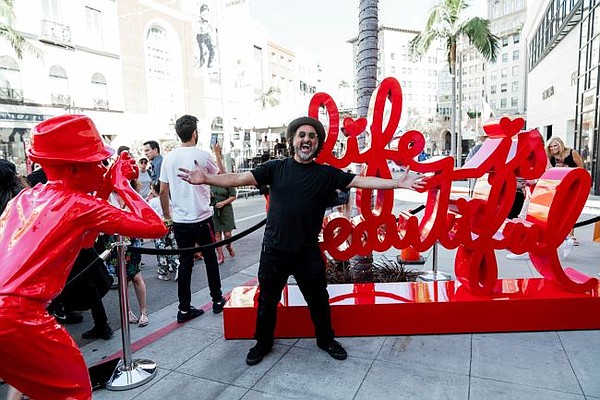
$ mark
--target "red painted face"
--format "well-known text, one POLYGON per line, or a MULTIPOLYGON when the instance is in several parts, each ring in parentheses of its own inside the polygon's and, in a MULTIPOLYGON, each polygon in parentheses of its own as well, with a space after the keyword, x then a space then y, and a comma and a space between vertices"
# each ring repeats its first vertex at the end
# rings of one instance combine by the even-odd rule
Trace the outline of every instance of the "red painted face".
POLYGON ((102 186, 107 169, 100 161, 96 163, 86 163, 76 164, 73 168, 73 182, 70 183, 70 186, 85 193, 91 193, 99 190, 102 186))

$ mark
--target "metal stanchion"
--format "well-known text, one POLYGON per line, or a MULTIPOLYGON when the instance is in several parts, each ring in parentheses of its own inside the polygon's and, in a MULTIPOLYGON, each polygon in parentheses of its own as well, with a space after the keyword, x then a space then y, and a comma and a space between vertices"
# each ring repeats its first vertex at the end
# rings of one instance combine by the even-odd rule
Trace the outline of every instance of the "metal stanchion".
POLYGON ((424 281, 447 281, 451 280, 451 276, 447 274, 438 271, 438 243, 436 242, 433 247, 433 252, 432 256, 433 260, 433 268, 431 272, 426 273, 419 276, 420 279, 424 281))
POLYGON ((127 244, 124 240, 123 236, 119 235, 117 244, 116 242, 118 261, 118 285, 120 304, 121 327, 123 350, 123 356, 106 385, 106 390, 119 391, 131 389, 142 385, 149 381, 156 375, 157 369, 157 364, 151 360, 143 359, 132 360, 129 324, 128 321, 128 313, 127 280, 125 254, 127 244))

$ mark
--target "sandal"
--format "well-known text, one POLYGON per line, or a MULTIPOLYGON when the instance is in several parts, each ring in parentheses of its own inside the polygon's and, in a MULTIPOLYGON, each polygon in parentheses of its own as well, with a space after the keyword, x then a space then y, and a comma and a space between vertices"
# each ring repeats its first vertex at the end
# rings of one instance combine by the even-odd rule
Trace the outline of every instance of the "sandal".
POLYGON ((148 315, 147 312, 142 312, 140 315, 138 326, 140 327, 144 327, 148 325, 149 321, 148 315))
POLYGON ((128 315, 129 323, 132 324, 137 324, 139 321, 138 317, 131 311, 129 311, 128 315))
POLYGON ((226 246, 226 247, 230 256, 230 257, 234 257, 235 255, 235 253, 231 244, 227 245, 226 246))

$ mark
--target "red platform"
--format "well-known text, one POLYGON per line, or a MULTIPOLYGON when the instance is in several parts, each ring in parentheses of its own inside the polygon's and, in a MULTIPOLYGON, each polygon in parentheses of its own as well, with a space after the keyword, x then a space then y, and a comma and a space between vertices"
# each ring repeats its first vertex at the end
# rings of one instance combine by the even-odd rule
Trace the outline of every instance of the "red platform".
MULTIPOLYGON (((571 293, 542 278, 499 280, 494 295, 484 296, 474 296, 457 281, 435 282, 341 284, 328 285, 333 325, 336 336, 374 336, 453 333, 536 331, 559 330, 600 329, 600 285, 590 292, 582 293, 571 293)), ((245 339, 254 337, 256 311, 255 304, 257 286, 236 287, 224 309, 224 335, 226 339, 245 339)), ((286 286, 278 312, 276 337, 314 337, 314 332, 307 307, 297 286, 286 286)))

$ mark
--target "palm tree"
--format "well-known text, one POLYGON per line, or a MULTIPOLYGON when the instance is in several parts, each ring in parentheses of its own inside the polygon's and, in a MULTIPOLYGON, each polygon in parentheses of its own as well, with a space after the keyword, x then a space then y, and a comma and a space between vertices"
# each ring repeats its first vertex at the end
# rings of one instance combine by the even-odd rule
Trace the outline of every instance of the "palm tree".
MULTIPOLYGON (((378 40, 378 0, 359 0, 359 27, 358 44, 357 67, 357 83, 358 117, 366 117, 368 110, 370 98, 377 85, 378 40)), ((362 141, 364 144, 364 134, 361 134, 362 141)))
POLYGON ((262 107, 262 109, 266 109, 268 104, 271 107, 275 107, 280 103, 279 96, 281 92, 280 88, 276 87, 271 87, 265 92, 261 92, 256 100, 256 101, 260 103, 262 107))
POLYGON ((13 6, 14 4, 14 0, 0 0, 0 38, 8 41, 11 46, 14 50, 18 58, 22 59, 24 49, 40 58, 41 54, 40 50, 31 44, 21 35, 16 31, 13 28, 15 18, 13 6))
POLYGON ((440 0, 440 3, 432 8, 429 13, 425 28, 410 42, 410 53, 416 60, 425 53, 434 41, 439 40, 445 42, 452 83, 452 100, 451 129, 452 135, 451 154, 456 157, 456 162, 460 165, 460 155, 456 154, 457 145, 456 122, 456 68, 457 44, 464 37, 468 39, 471 45, 477 49, 485 59, 492 62, 496 61, 499 46, 498 37, 491 32, 489 20, 478 17, 465 20, 463 16, 465 11, 469 6, 466 0, 440 0))

